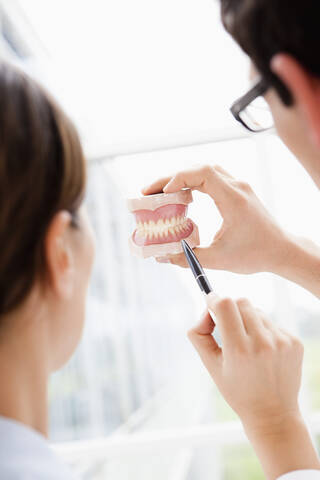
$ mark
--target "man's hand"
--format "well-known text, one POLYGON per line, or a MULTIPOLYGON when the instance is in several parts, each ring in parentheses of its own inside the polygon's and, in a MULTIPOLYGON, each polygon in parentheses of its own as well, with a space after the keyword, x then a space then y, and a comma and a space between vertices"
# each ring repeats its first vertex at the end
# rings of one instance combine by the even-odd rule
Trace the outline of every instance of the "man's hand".
MULTIPOLYGON (((200 168, 183 171, 172 177, 162 178, 144 189, 142 193, 146 195, 163 192, 172 193, 187 187, 207 194, 213 199, 223 218, 222 226, 215 236, 210 246, 206 248, 196 248, 195 252, 203 266, 210 268, 232 271, 238 273, 252 273, 266 271, 274 273, 290 280, 302 286, 320 298, 320 248, 309 240, 296 237, 284 231, 276 222, 265 208, 248 184, 234 179, 231 175, 219 166, 205 166, 200 168)), ((187 263, 183 253, 178 255, 169 256, 168 260, 172 263, 187 268, 187 263)))
MULTIPOLYGON (((263 271, 272 271, 274 265, 285 261, 287 249, 287 237, 265 208, 247 183, 237 181, 228 173, 219 166, 205 166, 200 168, 183 171, 172 177, 161 179, 142 190, 143 194, 147 195, 160 192, 171 193, 176 192, 186 187, 208 194, 214 201, 223 219, 222 225, 208 248, 196 248, 195 252, 203 266, 210 268, 227 270, 239 273, 251 273, 263 271)), ((184 254, 169 256, 170 262, 186 268, 187 264, 184 254)))
POLYGON ((303 355, 303 346, 298 339, 272 324, 261 311, 254 308, 248 300, 242 299, 235 301, 229 298, 218 298, 210 294, 207 298, 208 306, 215 316, 215 323, 207 312, 199 325, 188 332, 189 338, 201 357, 202 361, 225 399, 241 419, 248 437, 256 451, 268 479, 272 480, 289 471, 300 469, 320 469, 320 463, 300 414, 298 404, 298 394, 300 386, 303 355), (216 324, 220 332, 222 341, 222 349, 215 341, 212 334, 216 324))

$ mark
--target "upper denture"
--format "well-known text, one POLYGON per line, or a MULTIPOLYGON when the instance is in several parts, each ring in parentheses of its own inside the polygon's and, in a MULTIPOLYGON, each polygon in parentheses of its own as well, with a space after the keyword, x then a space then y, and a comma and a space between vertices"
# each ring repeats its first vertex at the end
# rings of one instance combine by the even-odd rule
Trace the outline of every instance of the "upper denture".
POLYGON ((127 200, 127 204, 130 211, 133 212, 141 210, 155 210, 163 206, 170 205, 187 205, 193 201, 191 189, 186 189, 178 192, 167 194, 159 194, 144 196, 137 198, 132 198, 127 200))
POLYGON ((135 216, 137 223, 142 222, 142 223, 147 222, 152 222, 156 223, 161 220, 165 221, 166 220, 170 220, 176 217, 185 217, 187 210, 187 205, 177 204, 169 204, 160 207, 154 210, 145 209, 141 210, 137 210, 133 212, 135 216))

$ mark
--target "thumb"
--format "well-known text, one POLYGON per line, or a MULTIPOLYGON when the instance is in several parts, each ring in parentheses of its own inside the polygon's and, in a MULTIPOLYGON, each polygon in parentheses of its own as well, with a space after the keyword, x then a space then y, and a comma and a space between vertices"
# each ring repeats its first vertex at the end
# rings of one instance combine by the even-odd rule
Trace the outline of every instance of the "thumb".
MULTIPOLYGON (((221 255, 221 247, 214 243, 211 246, 203 248, 202 247, 192 249, 203 267, 207 268, 220 269, 222 268, 221 255)), ((174 255, 169 255, 165 258, 166 263, 170 263, 185 268, 189 266, 186 259, 184 252, 174 255)), ((164 262, 163 258, 160 263, 164 262)))
POLYGON ((209 312, 207 310, 201 318, 200 323, 196 326, 188 331, 188 337, 197 351, 202 361, 207 369, 211 374, 215 372, 222 356, 222 351, 215 340, 212 335, 215 327, 215 324, 209 312))

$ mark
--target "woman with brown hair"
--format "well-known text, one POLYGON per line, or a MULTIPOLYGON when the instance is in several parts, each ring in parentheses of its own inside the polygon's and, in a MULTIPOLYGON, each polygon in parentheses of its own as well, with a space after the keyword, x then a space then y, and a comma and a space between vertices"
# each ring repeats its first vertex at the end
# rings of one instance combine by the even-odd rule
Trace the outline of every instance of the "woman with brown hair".
POLYGON ((78 135, 72 123, 45 91, 24 73, 5 63, 0 63, 0 378, 1 382, 0 405, 0 477, 7 480, 26 479, 70 479, 73 475, 59 461, 50 450, 45 439, 48 427, 47 385, 49 376, 69 359, 80 339, 85 316, 85 299, 94 253, 94 236, 82 203, 86 185, 86 166, 78 135))

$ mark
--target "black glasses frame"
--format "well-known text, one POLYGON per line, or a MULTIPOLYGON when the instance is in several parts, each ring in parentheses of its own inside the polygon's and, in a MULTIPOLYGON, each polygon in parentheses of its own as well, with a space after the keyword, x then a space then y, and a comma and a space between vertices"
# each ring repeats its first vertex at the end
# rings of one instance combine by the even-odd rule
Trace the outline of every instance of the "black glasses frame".
POLYGON ((247 108, 255 99, 262 95, 266 93, 270 86, 267 81, 262 78, 245 94, 235 101, 231 106, 230 110, 235 119, 239 122, 248 130, 255 133, 258 133, 262 131, 269 130, 269 128, 259 130, 255 130, 251 128, 246 123, 240 116, 241 112, 247 108))

